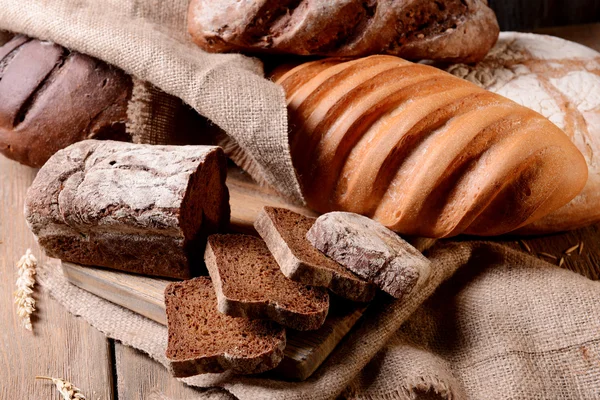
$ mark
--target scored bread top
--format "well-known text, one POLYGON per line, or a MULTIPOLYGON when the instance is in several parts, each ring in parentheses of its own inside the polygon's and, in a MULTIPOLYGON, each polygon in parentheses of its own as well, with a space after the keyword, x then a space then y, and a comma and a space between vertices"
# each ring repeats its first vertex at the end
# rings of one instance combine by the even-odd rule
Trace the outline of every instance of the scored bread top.
POLYGON ((391 56, 372 56, 355 60, 335 59, 313 61, 294 67, 280 67, 273 75, 286 92, 290 128, 290 150, 307 206, 318 212, 347 211, 365 215, 400 233, 434 238, 449 237, 464 233, 488 236, 504 234, 536 220, 567 203, 581 191, 587 179, 587 168, 584 157, 564 133, 544 117, 505 98, 432 67, 413 63, 391 56))
POLYGON ((313 225, 316 219, 308 217, 284 208, 264 207, 255 223, 255 228, 265 241, 284 275, 293 280, 309 285, 326 287, 339 296, 356 301, 370 301, 376 293, 376 286, 367 282, 337 262, 328 257, 313 246, 306 238, 306 234, 313 225))
POLYGON ((228 315, 253 318, 270 319, 294 329, 303 330, 317 329, 324 323, 329 307, 329 297, 326 289, 309 286, 290 280, 283 275, 265 243, 261 238, 245 235, 211 235, 208 240, 205 256, 205 261, 216 290, 220 311, 228 315))
POLYGON ((175 282, 168 285, 165 291, 165 298, 168 326, 168 345, 166 353, 167 358, 172 361, 174 375, 180 377, 196 375, 200 373, 219 372, 230 369, 237 373, 245 374, 262 372, 274 368, 282 359, 286 340, 284 328, 272 322, 230 317, 217 311, 217 301, 213 286, 208 277, 200 277, 181 282, 175 282))

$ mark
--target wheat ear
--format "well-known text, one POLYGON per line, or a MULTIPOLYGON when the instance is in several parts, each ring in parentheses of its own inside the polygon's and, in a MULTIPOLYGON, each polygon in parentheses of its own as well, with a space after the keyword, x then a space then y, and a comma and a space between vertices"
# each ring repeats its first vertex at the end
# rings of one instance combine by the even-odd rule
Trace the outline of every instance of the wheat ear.
POLYGON ((81 394, 80 389, 75 386, 70 382, 63 379, 43 376, 36 376, 35 379, 51 380, 54 384, 62 396, 64 400, 85 400, 85 395, 81 394))
POLYGON ((17 314, 21 320, 25 329, 32 331, 31 315, 35 310, 35 300, 33 297, 33 290, 35 283, 35 278, 37 262, 36 258, 32 255, 31 250, 27 249, 26 254, 21 258, 17 264, 18 272, 18 278, 16 282, 17 289, 15 292, 15 297, 14 301, 17 306, 17 314))

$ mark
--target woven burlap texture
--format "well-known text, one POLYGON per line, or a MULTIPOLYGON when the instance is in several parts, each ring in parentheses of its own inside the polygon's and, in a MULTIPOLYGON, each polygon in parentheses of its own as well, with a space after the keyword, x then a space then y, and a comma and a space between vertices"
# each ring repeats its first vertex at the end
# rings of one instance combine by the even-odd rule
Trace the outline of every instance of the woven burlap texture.
MULTIPOLYGON (((229 374, 210 374, 184 379, 187 384, 202 387, 221 387, 240 399, 331 399, 339 395, 351 399, 596 399, 600 396, 600 283, 497 244, 474 242, 437 244, 429 253, 434 271, 426 285, 401 301, 380 299, 369 308, 361 321, 318 370, 305 382, 287 382, 255 377, 239 377, 229 374), (457 270, 456 276, 443 284, 457 270)), ((165 355, 167 332, 165 327, 95 296, 68 283, 56 263, 40 270, 39 282, 73 314, 81 316, 108 336, 145 352, 164 365, 168 365, 165 355)), ((206 394, 199 392, 198 399, 204 398, 206 394)))
POLYGON ((139 79, 150 82, 158 88, 183 100, 222 129, 235 140, 258 171, 260 180, 268 183, 290 199, 301 201, 302 196, 292 164, 287 137, 287 118, 285 96, 282 88, 263 78, 262 64, 256 59, 234 54, 209 54, 202 51, 190 41, 186 28, 187 0, 8 0, 0 0, 0 29, 21 33, 45 40, 51 40, 68 48, 99 58, 120 68, 139 79))

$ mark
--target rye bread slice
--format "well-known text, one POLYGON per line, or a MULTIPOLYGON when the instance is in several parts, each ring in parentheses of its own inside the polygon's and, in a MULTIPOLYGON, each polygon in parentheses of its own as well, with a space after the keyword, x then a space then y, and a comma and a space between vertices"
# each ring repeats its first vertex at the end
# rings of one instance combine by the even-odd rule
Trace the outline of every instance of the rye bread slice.
POLYGON ((353 213, 345 212, 332 212, 323 215, 318 218, 308 232, 306 237, 316 248, 368 281, 376 284, 384 291, 396 298, 401 298, 415 288, 419 286, 429 278, 431 269, 431 262, 421 253, 398 235, 379 223, 367 217, 353 213))
POLYGON ((168 345, 165 356, 171 361, 172 371, 175 377, 186 377, 204 373, 215 373, 229 370, 241 374, 250 374, 264 372, 277 366, 283 358, 283 353, 286 343, 285 329, 271 321, 250 320, 246 318, 236 318, 222 314, 217 309, 217 300, 212 283, 208 277, 200 277, 185 281, 170 283, 165 290, 165 298, 168 327, 168 345))
POLYGON ((214 285, 218 301, 218 309, 223 313, 231 316, 255 319, 270 319, 288 327, 298 330, 314 330, 322 326, 328 313, 329 303, 329 295, 324 288, 312 287, 290 280, 283 275, 264 241, 257 237, 245 235, 221 235, 217 234, 209 237, 205 253, 205 262, 214 285))
POLYGON ((279 266, 283 274, 288 278, 304 284, 329 288, 333 293, 350 300, 362 302, 370 301, 376 293, 376 286, 362 279, 340 264, 325 255, 313 246, 305 237, 317 218, 311 218, 284 208, 264 207, 255 222, 254 226, 265 242, 279 266))

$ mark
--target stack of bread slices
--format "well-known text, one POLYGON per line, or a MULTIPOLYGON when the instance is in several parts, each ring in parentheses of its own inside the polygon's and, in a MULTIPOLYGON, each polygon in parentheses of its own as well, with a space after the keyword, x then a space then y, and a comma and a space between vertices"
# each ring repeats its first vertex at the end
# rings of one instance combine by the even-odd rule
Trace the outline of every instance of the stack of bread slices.
POLYGON ((375 296, 377 287, 399 299, 414 289, 421 276, 427 276, 429 261, 418 251, 382 226, 364 217, 347 213, 332 213, 337 215, 324 215, 317 220, 286 209, 265 207, 256 221, 255 226, 261 237, 233 234, 218 234, 209 236, 204 258, 211 278, 201 277, 169 284, 165 292, 169 337, 166 356, 171 360, 174 375, 180 377, 228 370, 242 374, 254 374, 275 368, 282 359, 286 342, 285 329, 306 331, 319 329, 325 321, 330 306, 328 290, 338 296, 354 302, 368 302, 375 296), (343 265, 334 260, 337 254, 349 252, 357 256, 355 261, 342 257, 343 265), (394 245, 379 237, 377 230, 397 238, 394 245), (353 243, 345 243, 339 238, 342 230, 353 243), (310 241, 326 251, 319 251, 310 241))

